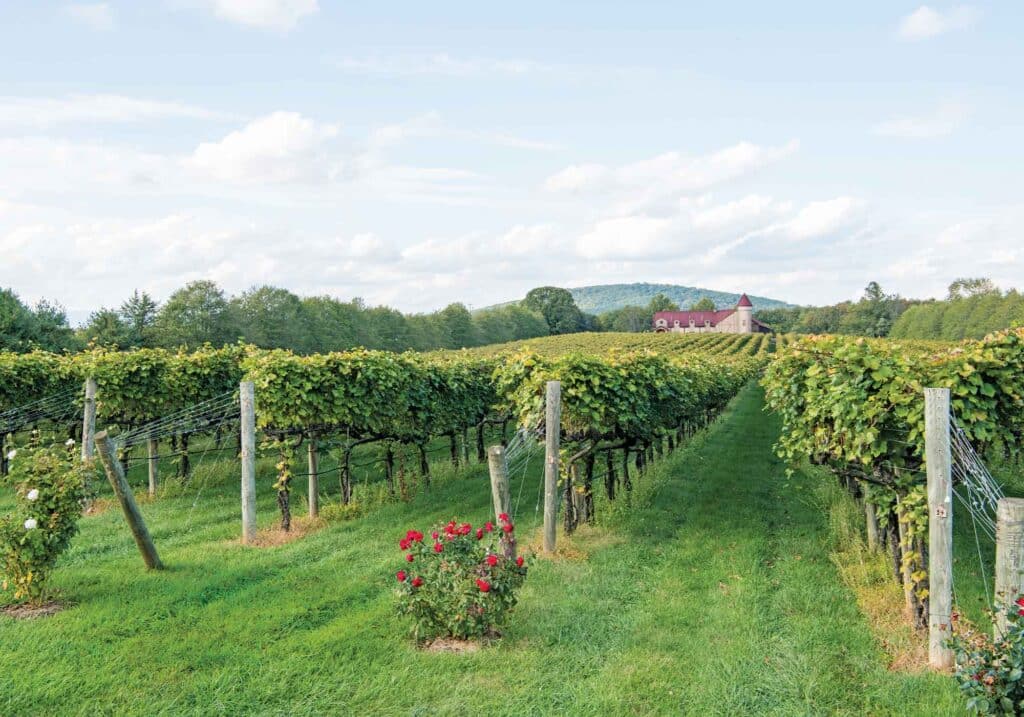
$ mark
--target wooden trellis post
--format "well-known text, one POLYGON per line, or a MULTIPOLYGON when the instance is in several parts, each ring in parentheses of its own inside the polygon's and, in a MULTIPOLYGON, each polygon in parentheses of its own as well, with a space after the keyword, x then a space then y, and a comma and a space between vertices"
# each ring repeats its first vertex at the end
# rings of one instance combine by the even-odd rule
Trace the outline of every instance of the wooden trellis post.
POLYGON ((81 454, 81 458, 83 462, 89 461, 93 458, 95 451, 96 402, 97 386, 95 379, 90 377, 86 379, 84 389, 85 393, 83 411, 83 424, 81 454))
POLYGON ((244 544, 250 544, 255 540, 256 534, 255 468, 256 458, 255 433, 255 403, 253 382, 243 381, 240 385, 241 483, 242 525, 242 539, 244 544))
POLYGON ((95 436, 98 452, 109 481, 119 501, 131 531, 146 565, 149 569, 162 569, 163 567, 151 537, 135 501, 133 494, 127 481, 120 461, 118 460, 114 445, 105 430, 95 436))
POLYGON ((999 607, 994 630, 997 638, 1005 634, 1006 626, 1005 610, 1024 592, 1024 499, 1014 498, 1001 498, 997 505, 995 581, 995 599, 999 607))
POLYGON ((545 423, 546 434, 545 448, 544 501, 544 528, 543 548, 546 554, 554 554, 556 547, 556 534, 558 507, 558 483, 560 463, 561 386, 559 381, 549 381, 546 386, 545 423))
POLYGON ((951 636, 952 594, 952 524, 953 518, 950 434, 950 390, 945 388, 925 388, 925 425, 929 536, 928 594, 929 600, 929 662, 932 668, 945 670, 953 667, 954 655, 946 643, 951 636))
MULTIPOLYGON (((491 482, 493 505, 496 519, 499 524, 498 516, 511 513, 511 503, 507 462, 504 446, 492 446, 488 452, 489 469, 491 482)), ((501 539, 505 557, 509 559, 514 559, 516 555, 515 539, 513 534, 504 534, 501 539)))

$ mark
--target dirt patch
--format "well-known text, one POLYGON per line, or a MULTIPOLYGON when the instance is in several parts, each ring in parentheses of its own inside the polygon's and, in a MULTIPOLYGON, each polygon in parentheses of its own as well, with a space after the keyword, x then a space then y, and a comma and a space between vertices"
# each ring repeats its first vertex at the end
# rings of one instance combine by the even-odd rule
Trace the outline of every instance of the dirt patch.
POLYGON ((3 607, 0 611, 5 615, 15 619, 33 619, 50 616, 56 614, 64 609, 64 605, 57 601, 49 601, 38 606, 26 604, 11 605, 3 607))
POLYGON ((538 528, 532 533, 525 545, 525 550, 519 552, 531 552, 544 559, 571 561, 587 561, 592 553, 621 544, 626 541, 624 537, 609 530, 598 526, 580 525, 572 536, 567 537, 560 532, 558 536, 554 555, 549 556, 543 552, 543 528, 538 528))
POLYGON ((310 519, 306 517, 301 517, 292 520, 290 531, 284 531, 277 527, 260 530, 253 541, 248 547, 268 548, 287 544, 299 540, 321 528, 326 524, 320 519, 310 519))
POLYGON ((424 643, 423 649, 428 652, 443 652, 461 654, 478 652, 482 646, 481 642, 476 640, 464 640, 452 638, 438 638, 424 643))
POLYGON ((85 507, 83 511, 83 517, 89 517, 99 515, 105 513, 113 506, 113 502, 111 499, 103 498, 99 498, 90 501, 85 507))
POLYGON ((928 657, 928 640, 926 631, 914 629, 908 622, 905 612, 905 600, 902 587, 896 583, 888 572, 887 558, 879 554, 873 554, 860 547, 848 551, 832 553, 831 557, 845 583, 854 593, 860 611, 866 618, 873 635, 883 649, 888 659, 888 667, 892 672, 919 673, 930 670, 928 657))

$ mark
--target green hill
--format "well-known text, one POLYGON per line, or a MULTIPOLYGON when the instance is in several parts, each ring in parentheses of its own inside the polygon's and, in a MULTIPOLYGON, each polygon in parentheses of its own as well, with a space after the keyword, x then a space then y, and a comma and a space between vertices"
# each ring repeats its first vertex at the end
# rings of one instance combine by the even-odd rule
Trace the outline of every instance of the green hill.
MULTIPOLYGON (((703 297, 708 297, 720 308, 729 308, 735 306, 741 294, 669 284, 633 283, 629 284, 596 285, 570 289, 579 308, 588 313, 598 314, 631 305, 646 305, 657 293, 663 293, 685 309, 703 297)), ((783 308, 794 305, 779 300, 749 295, 755 309, 783 308)))

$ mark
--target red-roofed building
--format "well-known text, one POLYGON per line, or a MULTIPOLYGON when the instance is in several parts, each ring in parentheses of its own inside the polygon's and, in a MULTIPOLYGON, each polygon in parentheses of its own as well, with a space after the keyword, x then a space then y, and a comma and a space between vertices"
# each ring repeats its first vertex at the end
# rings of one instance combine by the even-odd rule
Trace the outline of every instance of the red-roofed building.
POLYGON ((699 333, 770 333, 771 329, 753 317, 753 304, 744 292, 734 309, 710 311, 671 311, 655 312, 653 319, 653 327, 656 332, 699 333))

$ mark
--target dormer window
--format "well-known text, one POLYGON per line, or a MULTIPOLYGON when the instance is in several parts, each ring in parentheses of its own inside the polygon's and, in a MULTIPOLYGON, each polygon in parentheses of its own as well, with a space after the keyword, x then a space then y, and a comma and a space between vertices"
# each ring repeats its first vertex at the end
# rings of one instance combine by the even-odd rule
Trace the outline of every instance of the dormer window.
POLYGON ((681 326, 680 325, 680 321, 679 320, 675 320, 674 322, 674 326, 677 327, 681 326))

